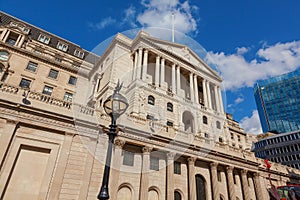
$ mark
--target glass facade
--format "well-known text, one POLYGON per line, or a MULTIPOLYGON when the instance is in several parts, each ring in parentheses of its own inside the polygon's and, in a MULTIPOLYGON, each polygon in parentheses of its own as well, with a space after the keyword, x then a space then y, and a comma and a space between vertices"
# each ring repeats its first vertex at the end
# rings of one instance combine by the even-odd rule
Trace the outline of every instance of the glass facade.
POLYGON ((282 133, 294 131, 300 129, 300 71, 298 70, 293 72, 258 82, 254 90, 254 94, 261 123, 263 132, 269 132, 282 133))

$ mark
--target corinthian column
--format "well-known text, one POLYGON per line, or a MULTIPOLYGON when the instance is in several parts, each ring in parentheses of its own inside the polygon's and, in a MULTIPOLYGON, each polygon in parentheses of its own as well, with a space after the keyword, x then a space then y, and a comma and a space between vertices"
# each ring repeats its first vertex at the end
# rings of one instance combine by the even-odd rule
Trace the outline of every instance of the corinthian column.
POLYGON ((142 80, 146 80, 147 69, 148 61, 148 50, 144 50, 144 56, 143 63, 142 76, 142 80))
POLYGON ((137 79, 140 79, 141 78, 141 74, 142 62, 142 54, 143 50, 144 49, 140 48, 138 50, 138 64, 136 69, 137 71, 137 79))
POLYGON ((158 88, 159 84, 159 76, 160 62, 160 57, 158 56, 156 56, 156 60, 155 73, 155 84, 158 88))
POLYGON ((143 152, 142 170, 140 185, 140 199, 145 199, 147 200, 148 198, 149 179, 149 175, 150 159, 150 153, 152 149, 152 148, 144 146, 142 150, 143 152))
POLYGON ((191 157, 187 159, 188 161, 188 167, 189 183, 189 200, 196 200, 196 188, 195 171, 195 165, 194 167, 195 161, 196 159, 192 157, 191 157))
POLYGON ((213 199, 220 199, 219 189, 219 185, 217 175, 217 168, 218 164, 216 163, 211 163, 210 165, 212 180, 212 185, 213 195, 213 199))
POLYGON ((245 169, 241 170, 242 187, 243 188, 244 198, 246 200, 250 200, 249 191, 249 189, 247 177, 247 170, 243 170, 245 169))
POLYGON ((190 98, 193 103, 194 101, 194 96, 193 81, 193 75, 191 72, 189 77, 190 85, 190 98))
POLYGON ((175 78, 176 78, 175 75, 175 64, 173 64, 172 67, 172 93, 175 93, 176 89, 175 91, 176 85, 176 84, 175 81, 176 83, 175 78))
POLYGON ((228 166, 226 167, 227 173, 227 177, 229 190, 229 194, 230 200, 236 200, 235 189, 234 181, 233 172, 233 168, 232 166, 228 166))
POLYGON ((263 199, 263 194, 261 186, 261 183, 259 179, 259 173, 255 173, 254 176, 254 182, 256 194, 256 199, 263 199))
POLYGON ((211 108, 212 109, 211 95, 210 84, 207 80, 206 82, 207 92, 207 100, 208 98, 207 103, 208 108, 211 108))
POLYGON ((137 69, 138 61, 138 53, 139 52, 135 51, 134 61, 133 72, 133 78, 131 79, 135 80, 136 78, 137 69))
POLYGON ((198 87, 197 75, 194 75, 194 84, 195 98, 195 103, 199 103, 199 100, 198 87))
POLYGON ((162 87, 165 81, 165 60, 163 57, 161 60, 161 72, 160 77, 161 75, 160 82, 160 86, 162 87))
POLYGON ((177 76, 176 78, 177 84, 177 88, 176 86, 177 92, 177 96, 179 94, 181 85, 180 84, 181 79, 180 81, 181 77, 180 79, 180 66, 177 66, 176 72, 177 76))
POLYGON ((206 81, 204 78, 202 81, 203 98, 202 100, 204 105, 204 106, 208 107, 208 101, 207 94, 206 85, 206 81))
POLYGON ((171 153, 167 153, 167 200, 174 200, 174 159, 175 153, 169 152, 171 153))

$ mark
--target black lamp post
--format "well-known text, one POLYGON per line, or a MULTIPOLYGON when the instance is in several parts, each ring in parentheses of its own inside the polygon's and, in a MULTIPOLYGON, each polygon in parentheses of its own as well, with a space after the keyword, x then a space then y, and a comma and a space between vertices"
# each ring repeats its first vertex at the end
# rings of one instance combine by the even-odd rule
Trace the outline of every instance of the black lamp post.
POLYGON ((123 85, 118 82, 113 94, 107 98, 107 99, 104 103, 104 109, 107 114, 111 117, 111 122, 109 132, 109 140, 106 158, 106 160, 102 184, 98 197, 99 200, 105 200, 109 199, 108 183, 109 181, 110 168, 112 152, 112 148, 113 146, 114 140, 117 134, 116 131, 117 127, 116 122, 117 118, 121 116, 126 110, 128 107, 128 102, 126 98, 122 95, 119 93, 123 85))

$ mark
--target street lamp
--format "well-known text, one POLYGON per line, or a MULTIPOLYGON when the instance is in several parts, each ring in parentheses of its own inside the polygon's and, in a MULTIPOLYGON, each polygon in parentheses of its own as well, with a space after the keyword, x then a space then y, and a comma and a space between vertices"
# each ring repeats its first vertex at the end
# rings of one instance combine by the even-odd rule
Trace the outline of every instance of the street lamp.
POLYGON ((111 117, 111 122, 109 132, 109 140, 106 158, 106 160, 102 184, 98 197, 99 200, 105 200, 109 199, 108 183, 109 181, 110 168, 112 152, 112 148, 113 146, 114 140, 117 134, 116 130, 117 128, 116 122, 117 118, 121 116, 126 110, 128 107, 128 102, 126 98, 122 95, 119 93, 122 87, 123 82, 121 85, 118 80, 118 82, 113 94, 107 98, 107 99, 104 103, 104 109, 107 114, 111 117))

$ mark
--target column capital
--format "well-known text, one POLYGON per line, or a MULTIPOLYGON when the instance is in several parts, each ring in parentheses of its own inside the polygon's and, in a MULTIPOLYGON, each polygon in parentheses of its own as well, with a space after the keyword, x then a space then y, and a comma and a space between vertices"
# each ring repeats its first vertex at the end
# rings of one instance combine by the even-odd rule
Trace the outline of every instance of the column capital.
POLYGON ((116 140, 114 142, 115 147, 122 149, 122 148, 125 144, 126 142, 125 141, 118 138, 116 138, 116 140))
POLYGON ((218 165, 219 164, 215 162, 211 162, 213 163, 210 163, 210 165, 212 168, 216 168, 218 165))
POLYGON ((253 174, 255 178, 261 177, 259 176, 261 175, 260 172, 257 172, 253 173, 253 174))
POLYGON ((234 168, 233 166, 227 166, 226 169, 228 173, 232 173, 234 168))
POLYGON ((144 49, 144 53, 148 53, 148 49, 144 49))
POLYGON ((152 150, 153 148, 149 146, 144 146, 142 149, 143 154, 147 154, 148 153, 149 154, 152 150))
POLYGON ((248 172, 246 169, 242 169, 241 172, 242 175, 247 175, 247 171, 248 172))
POLYGON ((174 158, 176 155, 176 153, 172 152, 168 152, 166 155, 168 160, 174 160, 174 158))
POLYGON ((189 165, 194 164, 197 159, 196 157, 191 157, 187 158, 187 160, 189 165))

